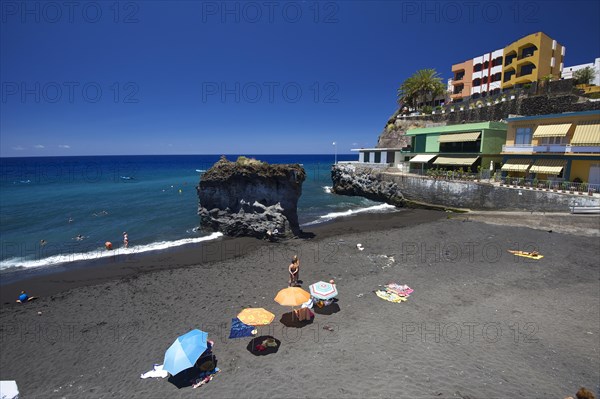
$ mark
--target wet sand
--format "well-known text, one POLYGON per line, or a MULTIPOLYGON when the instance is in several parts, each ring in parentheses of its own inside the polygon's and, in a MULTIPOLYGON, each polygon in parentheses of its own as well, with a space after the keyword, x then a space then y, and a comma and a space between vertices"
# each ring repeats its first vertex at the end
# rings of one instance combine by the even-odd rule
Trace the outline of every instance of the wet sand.
POLYGON ((558 230, 494 224, 494 219, 421 210, 406 210, 395 214, 359 215, 308 230, 314 237, 275 243, 253 240, 222 240, 199 246, 106 262, 76 271, 45 275, 1 288, 0 379, 17 381, 23 398, 184 398, 196 396, 230 398, 311 397, 494 398, 564 398, 583 386, 597 393, 600 389, 600 274, 598 266, 600 247, 597 236, 587 234, 599 219, 565 219, 574 226, 567 234, 558 230), (175 338, 196 327, 210 333, 222 372, 205 387, 179 389, 165 379, 140 379, 140 375, 162 361, 165 351, 175 338), (317 314, 312 324, 287 326, 290 310, 272 301, 278 290, 287 286, 287 265, 295 252, 300 256, 303 288, 319 280, 335 279, 340 292, 337 313, 317 314), (264 307, 277 315, 272 325, 260 329, 260 335, 270 334, 282 342, 277 353, 257 357, 246 350, 250 338, 228 340, 230 321, 244 307, 264 307), (410 285, 415 291, 406 302, 398 304, 382 301, 372 292, 391 281, 410 285), (507 253, 507 249, 538 250, 545 258, 535 261, 507 253), (13 304, 21 287, 40 299, 24 305, 13 304))

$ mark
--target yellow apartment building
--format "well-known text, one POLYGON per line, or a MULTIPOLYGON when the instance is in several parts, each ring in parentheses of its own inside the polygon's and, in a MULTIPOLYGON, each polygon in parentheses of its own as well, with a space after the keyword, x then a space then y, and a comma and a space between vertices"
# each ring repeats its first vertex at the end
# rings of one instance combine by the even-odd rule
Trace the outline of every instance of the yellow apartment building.
POLYGON ((501 170, 506 175, 543 180, 570 181, 580 180, 600 188, 600 110, 509 118, 506 143, 502 148, 502 154, 503 158, 501 170))
POLYGON ((497 94, 501 91, 537 81, 547 76, 552 76, 554 81, 560 79, 564 64, 565 47, 560 44, 542 32, 538 32, 526 36, 503 48, 488 52, 458 64, 452 66, 453 78, 449 81, 448 88, 452 102, 468 98, 477 98, 497 94))
POLYGON ((564 66, 565 47, 561 45, 541 31, 524 37, 509 45, 504 48, 504 57, 503 70, 502 89, 508 89, 518 85, 536 82, 546 76, 552 76, 553 80, 559 80, 564 66))

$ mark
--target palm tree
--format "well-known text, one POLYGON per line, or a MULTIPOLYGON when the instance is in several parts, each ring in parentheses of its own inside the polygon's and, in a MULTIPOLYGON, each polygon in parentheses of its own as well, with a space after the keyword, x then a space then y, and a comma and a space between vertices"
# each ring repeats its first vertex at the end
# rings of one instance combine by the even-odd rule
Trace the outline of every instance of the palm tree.
POLYGON ((441 78, 438 74, 435 69, 423 69, 416 72, 402 83, 398 89, 398 102, 417 109, 419 103, 425 104, 428 101, 432 101, 435 97, 444 93, 445 89, 441 78))

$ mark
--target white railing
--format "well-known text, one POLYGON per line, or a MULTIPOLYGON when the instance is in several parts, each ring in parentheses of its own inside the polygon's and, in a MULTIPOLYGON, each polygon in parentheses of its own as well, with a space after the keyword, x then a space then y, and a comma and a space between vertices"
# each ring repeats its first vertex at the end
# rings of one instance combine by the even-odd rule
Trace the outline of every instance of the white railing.
POLYGON ((600 146, 567 146, 567 152, 578 153, 600 153, 600 146))
POLYGON ((502 145, 502 152, 509 153, 600 153, 600 146, 583 146, 561 145, 542 145, 520 144, 516 144, 512 145, 502 145))
POLYGON ((592 195, 600 192, 600 184, 582 183, 566 181, 561 178, 557 178, 554 180, 541 180, 528 178, 507 176, 496 179, 499 183, 513 187, 533 189, 543 189, 549 191, 577 193, 585 193, 592 195))
POLYGON ((567 152, 567 145, 557 145, 553 144, 551 145, 540 145, 534 146, 534 152, 543 153, 549 152, 554 153, 563 153, 567 152))
POLYGON ((529 153, 533 152, 534 145, 520 144, 516 144, 514 145, 503 145, 502 148, 502 152, 515 153, 529 153))

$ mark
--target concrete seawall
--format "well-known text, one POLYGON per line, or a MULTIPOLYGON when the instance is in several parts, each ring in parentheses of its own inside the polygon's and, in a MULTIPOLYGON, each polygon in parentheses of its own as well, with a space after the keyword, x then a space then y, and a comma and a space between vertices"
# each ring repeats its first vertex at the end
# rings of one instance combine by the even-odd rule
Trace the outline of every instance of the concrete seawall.
POLYGON ((372 195, 373 189, 383 185, 377 184, 375 188, 373 182, 385 183, 386 191, 383 196, 389 195, 391 186, 395 189, 394 196, 389 203, 396 204, 399 197, 403 198, 406 206, 411 206, 411 202, 446 207, 479 210, 524 211, 549 212, 569 212, 571 206, 600 206, 600 197, 587 195, 558 193, 521 188, 506 187, 487 182, 482 182, 447 180, 441 180, 409 174, 389 172, 353 165, 337 165, 332 169, 333 191, 342 194, 350 194, 343 186, 348 186, 348 180, 352 180, 353 195, 361 195, 361 190, 372 195), (372 187, 361 187, 366 184, 372 187))

